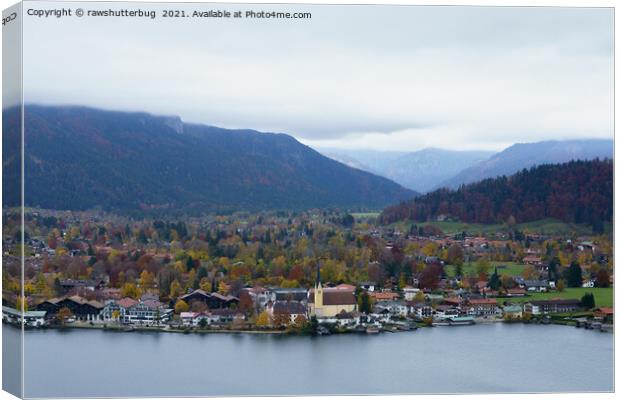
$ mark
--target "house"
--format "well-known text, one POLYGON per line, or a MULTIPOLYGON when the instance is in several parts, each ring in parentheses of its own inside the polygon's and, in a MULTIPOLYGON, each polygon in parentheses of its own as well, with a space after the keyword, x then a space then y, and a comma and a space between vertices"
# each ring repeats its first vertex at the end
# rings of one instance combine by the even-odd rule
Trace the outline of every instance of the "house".
POLYGON ((545 292, 547 291, 548 283, 546 280, 523 280, 521 285, 520 286, 524 287, 528 292, 545 292))
POLYGON ((237 297, 227 295, 223 295, 217 292, 208 293, 201 289, 197 289, 179 298, 188 304, 195 302, 201 302, 207 305, 209 309, 229 308, 232 304, 238 304, 239 300, 237 297))
POLYGON ((379 302, 374 305, 374 313, 380 313, 385 310, 393 317, 401 317, 403 318, 407 316, 408 312, 408 308, 406 303, 398 301, 382 301, 384 302, 379 302))
POLYGON ((65 294, 70 292, 74 290, 86 290, 93 291, 102 289, 105 285, 105 281, 101 280, 74 280, 69 279, 65 280, 60 280, 59 283, 62 289, 65 294))
POLYGON ((92 321, 101 320, 100 314, 104 307, 103 303, 93 300, 87 300, 79 296, 70 296, 72 297, 56 298, 44 301, 37 306, 37 311, 46 311, 48 315, 56 315, 61 308, 68 308, 77 320, 92 321))
POLYGON ((354 293, 356 289, 356 287, 352 285, 346 284, 342 283, 344 284, 340 284, 334 287, 334 289, 341 290, 350 291, 348 292, 354 293))
POLYGON ((614 312, 613 308, 609 307, 601 307, 596 309, 593 313, 594 319, 599 320, 601 320, 608 323, 612 323, 613 321, 613 316, 614 312))
POLYGON ((229 309, 216 309, 216 310, 200 312, 182 312, 180 316, 183 326, 188 327, 197 327, 201 325, 202 321, 205 321, 206 325, 227 325, 236 320, 244 321, 245 317, 242 313, 229 309))
POLYGON ((434 313, 434 318, 440 320, 448 319, 451 318, 458 317, 460 314, 459 310, 455 307, 451 305, 445 304, 441 305, 439 305, 435 308, 434 313))
POLYGON ((523 314, 523 310, 521 306, 516 304, 514 305, 508 305, 503 308, 503 311, 504 317, 513 318, 522 318, 523 314))
POLYGON ((529 265, 538 265, 542 263, 541 257, 533 255, 530 255, 523 257, 523 263, 529 265))
POLYGON ((544 300, 532 301, 524 305, 524 312, 534 315, 572 312, 579 310, 581 307, 581 302, 577 299, 553 299, 551 300, 544 300))
POLYGON ((429 318, 427 317, 432 317, 433 313, 433 309, 431 305, 424 302, 407 302, 406 304, 408 308, 408 313, 420 319, 429 318))
POLYGON ((348 312, 342 311, 335 316, 337 322, 336 323, 340 326, 356 326, 360 324, 360 318, 361 316, 359 312, 348 312))
POLYGON ((395 292, 390 291, 386 291, 384 292, 373 292, 369 294, 372 299, 377 302, 381 302, 385 301, 388 302, 397 300, 399 298, 399 294, 395 292))
POLYGON ((364 290, 369 292, 373 292, 376 290, 376 286, 377 286, 376 282, 359 282, 358 286, 364 290))
POLYGON ((465 300, 463 298, 459 297, 447 297, 442 300, 442 303, 453 307, 459 309, 465 300))
POLYGON ((171 317, 173 313, 173 309, 167 308, 158 300, 148 298, 146 299, 142 299, 138 302, 128 307, 124 318, 124 322, 130 324, 149 325, 167 322, 171 317))
POLYGON ((253 303, 257 311, 263 310, 268 302, 275 302, 276 300, 275 294, 272 290, 258 286, 250 288, 243 289, 249 294, 252 299, 253 303))
POLYGON ((527 291, 525 289, 521 288, 513 288, 511 289, 506 289, 506 296, 509 297, 523 297, 527 295, 527 291))
POLYGON ((410 301, 412 301, 420 290, 419 288, 415 288, 410 286, 405 286, 407 287, 403 288, 403 292, 405 300, 410 301))
POLYGON ((492 316, 496 315, 499 311, 497 304, 497 300, 489 298, 482 298, 478 299, 469 299, 466 304, 467 311, 468 315, 482 317, 492 316))
POLYGON ((127 309, 137 304, 138 301, 128 297, 126 297, 119 300, 109 300, 105 302, 105 306, 101 312, 101 316, 104 321, 111 321, 115 320, 114 316, 114 312, 118 310, 118 321, 122 323, 128 323, 127 316, 127 309))
POLYGON ((224 325, 233 323, 235 320, 240 321, 245 320, 245 316, 241 313, 235 310, 229 309, 215 309, 204 314, 208 315, 208 319, 209 325, 213 324, 218 325, 224 325))
POLYGON ((46 311, 26 311, 22 313, 22 311, 6 306, 2 306, 3 317, 3 321, 10 323, 17 324, 22 324, 23 321, 25 327, 41 327, 46 325, 46 311))
POLYGON ((181 311, 180 316, 182 323, 183 326, 190 327, 198 326, 202 315, 202 313, 196 312, 182 312, 181 311))
POLYGON ((308 301, 308 290, 304 288, 274 288, 273 292, 275 296, 275 301, 295 301, 305 303, 308 301))
POLYGON ((267 310, 273 319, 273 320, 288 324, 302 323, 307 320, 307 309, 305 304, 298 301, 275 301, 267 310))

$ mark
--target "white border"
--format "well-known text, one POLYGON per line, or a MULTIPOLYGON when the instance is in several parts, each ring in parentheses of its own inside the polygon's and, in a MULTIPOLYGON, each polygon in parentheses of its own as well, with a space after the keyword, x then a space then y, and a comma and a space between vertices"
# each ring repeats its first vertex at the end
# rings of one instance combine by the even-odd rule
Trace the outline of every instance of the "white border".
MULTIPOLYGON (((616 1, 610 0, 504 0, 500 2, 491 0, 476 0, 472 1, 458 0, 445 0, 441 1, 425 0, 382 0, 378 1, 362 0, 337 0, 333 1, 325 0, 301 1, 300 0, 276 1, 246 0, 242 3, 249 3, 316 4, 371 4, 428 5, 495 6, 525 6, 540 7, 544 6, 567 7, 614 7, 614 22, 617 14, 616 8, 616 1)), ((556 400, 609 399, 620 397, 615 394, 590 393, 574 394, 558 393, 560 394, 503 394, 473 395, 458 395, 460 399, 477 399, 481 397, 488 399, 535 399, 556 400)), ((455 395, 400 395, 396 396, 371 396, 378 399, 402 400, 423 399, 437 400, 454 399, 455 395)), ((363 398, 369 396, 323 396, 303 397, 294 397, 300 400, 348 400, 352 398, 363 398)), ((141 3, 186 3, 187 1, 178 0, 158 1, 133 0, 132 2, 141 3)), ((242 399, 255 400, 266 400, 287 399, 293 397, 245 397, 242 399)), ((618 172, 618 164, 614 162, 614 188, 618 187, 620 180, 618 172)), ((614 366, 618 347, 619 339, 617 334, 614 334, 614 366)), ((15 1, 0 0, 0 4, 3 9, 15 4, 15 1)), ((0 390, 0 400, 11 399, 16 397, 0 390)), ((614 125, 618 112, 616 107, 615 96, 616 80, 614 79, 614 108, 615 112, 614 125)), ((619 209, 620 201, 614 192, 614 209, 619 209)), ((620 302, 614 291, 614 308, 619 309, 620 302)), ((618 41, 618 33, 614 28, 614 61, 615 61, 615 45, 618 41)), ((614 248, 619 248, 619 241, 618 236, 614 234, 614 248)), ((239 3, 242 1, 220 0, 216 3, 239 3)), ((614 214, 614 233, 618 223, 618 215, 614 214)), ((618 382, 619 370, 614 368, 615 382, 618 382)), ((614 62, 614 77, 618 72, 618 65, 614 62)), ((85 3, 98 1, 95 0, 81 0, 85 3)), ((570 366, 558 365, 558 368, 570 368, 570 366)), ((0 185, 0 202, 2 198, 2 189, 0 185)), ((614 155, 618 145, 615 141, 614 155)), ((231 399, 232 397, 210 399, 231 399)), ((3 59, 0 51, 0 64, 3 59)), ((0 92, 3 86, 0 81, 0 92)), ((66 384, 71 384, 69 378, 66 384)), ((172 398, 157 398, 161 399, 174 399, 172 398)), ((0 32, 0 44, 2 37, 0 32)), ((0 113, 0 124, 2 118, 0 113)), ((2 146, 0 141, 0 151, 2 146)))

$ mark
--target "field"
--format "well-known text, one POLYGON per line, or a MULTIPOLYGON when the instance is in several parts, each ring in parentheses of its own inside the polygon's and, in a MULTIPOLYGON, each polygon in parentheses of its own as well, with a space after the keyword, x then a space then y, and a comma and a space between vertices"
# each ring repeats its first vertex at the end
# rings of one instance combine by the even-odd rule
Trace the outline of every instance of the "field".
MULTIPOLYGON (((589 226, 577 224, 571 224, 552 219, 543 219, 545 220, 534 221, 525 223, 517 224, 516 228, 524 233, 539 234, 553 234, 568 235, 572 234, 583 235, 587 235, 592 234, 592 230, 589 226)), ((505 232, 508 228, 503 224, 477 224, 454 221, 435 221, 431 222, 417 222, 416 225, 421 226, 433 225, 438 227, 446 234, 451 235, 465 231, 470 235, 481 235, 490 234, 498 232, 505 232)), ((394 225, 402 230, 408 230, 412 223, 410 222, 401 222, 394 225)), ((605 224, 605 231, 611 231, 611 225, 605 224)))
POLYGON ((613 307, 613 288, 568 288, 561 292, 534 293, 529 296, 520 298, 498 299, 501 304, 506 300, 510 302, 518 302, 522 303, 535 300, 546 300, 558 298, 565 299, 580 299, 586 293, 593 293, 595 298, 595 303, 596 307, 613 307))
POLYGON ((352 216, 356 219, 362 219, 375 218, 379 216, 381 214, 378 212, 366 212, 364 213, 351 213, 352 216))
MULTIPOLYGON (((500 276, 506 275, 511 276, 522 276, 523 271, 526 266, 525 264, 507 261, 490 261, 491 267, 489 270, 489 274, 491 274, 496 266, 498 267, 497 271, 500 276), (502 265, 505 268, 501 268, 502 265)), ((474 262, 470 265, 466 264, 462 266, 463 274, 466 276, 473 272, 474 274, 476 271, 474 262)), ((452 265, 446 265, 444 269, 448 277, 454 277, 455 271, 455 267, 452 265)))

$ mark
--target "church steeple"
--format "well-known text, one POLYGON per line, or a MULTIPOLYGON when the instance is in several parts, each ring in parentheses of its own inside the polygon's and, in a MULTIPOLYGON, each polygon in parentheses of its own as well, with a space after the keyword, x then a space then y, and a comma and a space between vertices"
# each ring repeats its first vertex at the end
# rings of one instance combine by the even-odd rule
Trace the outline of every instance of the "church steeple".
POLYGON ((323 306, 323 290, 320 277, 320 263, 317 263, 317 273, 315 286, 314 299, 314 314, 317 316, 321 316, 322 312, 321 310, 323 306))

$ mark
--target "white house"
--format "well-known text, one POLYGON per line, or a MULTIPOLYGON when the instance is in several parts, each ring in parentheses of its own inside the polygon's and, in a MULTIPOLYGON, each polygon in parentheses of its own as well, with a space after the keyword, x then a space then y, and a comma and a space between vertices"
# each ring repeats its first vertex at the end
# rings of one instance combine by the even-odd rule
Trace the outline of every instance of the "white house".
POLYGON ((405 300, 410 301, 412 301, 420 290, 419 288, 415 288, 410 286, 406 286, 408 287, 403 288, 403 291, 405 300))

